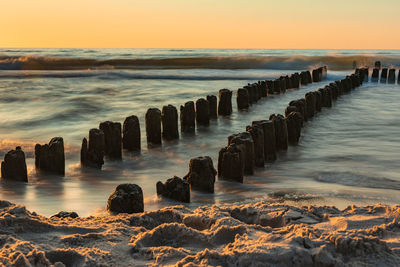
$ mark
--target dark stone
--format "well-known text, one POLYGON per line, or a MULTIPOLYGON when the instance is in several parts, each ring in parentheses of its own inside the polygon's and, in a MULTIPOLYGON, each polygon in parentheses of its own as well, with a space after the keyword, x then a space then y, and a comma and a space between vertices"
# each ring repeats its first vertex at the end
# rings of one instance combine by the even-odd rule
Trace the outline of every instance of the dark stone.
POLYGON ((316 108, 316 101, 314 93, 310 92, 309 92, 305 94, 306 106, 307 118, 312 118, 314 115, 316 108))
POLYGON ((207 97, 206 98, 209 103, 209 114, 210 118, 217 118, 217 97, 214 95, 207 95, 207 97))
POLYGON ((389 72, 388 79, 388 83, 393 84, 395 83, 395 71, 397 70, 393 69, 390 69, 389 72))
POLYGON ((274 94, 274 82, 271 80, 266 80, 267 89, 268 91, 268 95, 270 95, 274 94))
POLYGON ((213 162, 211 158, 207 156, 192 158, 189 163, 189 172, 184 178, 191 186, 194 190, 195 189, 211 193, 214 193, 214 189, 215 177, 217 173, 214 167, 213 162))
POLYGON ((210 119, 209 112, 209 103, 206 99, 202 98, 201 98, 196 101, 196 121, 198 125, 208 126, 209 124, 210 119))
POLYGON ((35 166, 37 170, 53 173, 64 175, 65 173, 65 164, 64 145, 62 137, 53 137, 49 143, 44 145, 36 144, 35 149, 35 166))
POLYGON ((181 131, 185 133, 191 133, 195 131, 195 121, 196 115, 195 111, 194 102, 193 101, 189 101, 184 104, 184 106, 180 105, 180 121, 181 131))
POLYGON ((5 179, 17 181, 28 182, 27 168, 26 166, 25 155, 21 148, 22 147, 17 146, 15 150, 10 151, 5 154, 3 162, 1 164, 1 175, 2 179, 5 179))
POLYGON ((293 144, 297 144, 301 135, 301 129, 303 121, 302 115, 298 112, 291 112, 286 118, 287 127, 288 135, 288 139, 289 143, 293 144))
POLYGON ((237 91, 236 97, 237 99, 237 106, 239 110, 245 110, 249 108, 249 97, 248 90, 243 88, 239 88, 237 91))
POLYGON ((101 123, 100 122, 99 129, 104 132, 104 139, 105 145, 104 150, 105 156, 107 156, 112 159, 121 159, 122 157, 122 142, 121 123, 117 122, 106 121, 101 123))
POLYGON ((381 77, 380 81, 381 83, 385 83, 387 82, 388 70, 387 68, 382 68, 381 73, 381 77))
POLYGON ((77 218, 79 217, 77 213, 75 212, 60 211, 60 212, 56 214, 51 216, 50 218, 73 218, 71 219, 77 218))
POLYGON ((163 106, 161 115, 162 125, 162 136, 167 140, 172 140, 177 139, 179 138, 178 121, 178 113, 176 108, 172 105, 167 105, 169 106, 163 106))
POLYGON ((114 192, 112 193, 108 199, 107 206, 107 210, 111 212, 120 213, 140 213, 144 211, 143 193, 141 187, 135 184, 121 184, 116 187, 114 192))
POLYGON ((246 131, 250 133, 252 137, 254 144, 254 152, 255 166, 260 167, 264 167, 264 160, 265 162, 264 155, 264 133, 263 129, 260 125, 254 124, 254 125, 246 127, 246 131))
POLYGON ((381 69, 381 62, 380 61, 376 61, 375 64, 375 68, 379 70, 381 69))
POLYGON ((157 108, 149 108, 146 113, 145 117, 146 129, 147 141, 148 145, 153 146, 161 145, 162 142, 161 137, 161 111, 157 108))
POLYGON ((272 121, 268 120, 262 120, 260 121, 254 121, 253 120, 252 125, 257 125, 261 126, 263 130, 264 142, 264 159, 267 161, 273 161, 277 159, 276 150, 276 140, 274 124, 272 121))
POLYGON ((100 169, 104 163, 104 146, 105 148, 104 134, 102 130, 93 128, 89 132, 89 141, 88 143, 85 137, 82 142, 81 155, 81 165, 84 167, 90 167, 100 169))
POLYGON ((223 116, 227 116, 232 114, 232 100, 231 102, 232 96, 232 91, 228 89, 222 89, 220 90, 219 91, 219 97, 218 110, 218 114, 223 116))
POLYGON ((223 148, 219 151, 218 166, 218 178, 225 180, 229 180, 238 182, 243 183, 244 167, 244 159, 242 150, 236 144, 232 144, 227 147, 223 148))
POLYGON ((129 151, 140 151, 141 149, 141 138, 140 125, 138 117, 134 115, 133 115, 126 118, 123 124, 123 136, 122 138, 123 148, 129 151))
POLYGON ((173 176, 175 177, 169 179, 164 183, 160 182, 162 181, 157 182, 156 187, 157 195, 159 195, 178 201, 188 203, 190 203, 190 184, 186 181, 176 176, 173 176))
POLYGON ((235 143, 242 152, 244 163, 244 173, 252 175, 254 172, 255 161, 254 154, 255 156, 254 149, 254 143, 251 134, 247 132, 243 132, 241 133, 232 135, 228 137, 228 146, 235 143))
POLYGON ((375 68, 374 67, 371 79, 372 82, 377 82, 379 78, 379 69, 375 68))
POLYGON ((280 114, 272 114, 269 119, 274 123, 276 139, 276 148, 279 150, 287 150, 288 146, 288 131, 286 121, 284 117, 280 114))

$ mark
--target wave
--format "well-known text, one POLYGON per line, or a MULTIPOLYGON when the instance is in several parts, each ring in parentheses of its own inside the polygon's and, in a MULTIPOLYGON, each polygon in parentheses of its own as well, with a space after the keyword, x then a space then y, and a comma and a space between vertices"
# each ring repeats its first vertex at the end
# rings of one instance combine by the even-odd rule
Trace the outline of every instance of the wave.
POLYGON ((317 181, 327 183, 334 183, 343 185, 348 186, 353 186, 369 188, 381 189, 385 189, 400 190, 400 181, 390 179, 383 177, 375 177, 358 174, 347 172, 322 172, 314 179, 317 181))
POLYGON ((0 70, 71 70, 94 69, 195 69, 265 69, 288 70, 299 70, 312 68, 318 66, 327 65, 330 70, 351 70, 355 62, 358 66, 373 66, 374 61, 379 60, 389 66, 393 66, 400 65, 400 56, 368 55, 338 55, 331 54, 323 56, 262 56, 258 57, 254 56, 225 56, 217 57, 213 56, 191 57, 159 58, 153 58, 111 59, 103 60, 87 58, 57 57, 39 57, 35 56, 13 57, 0 56, 0 70))

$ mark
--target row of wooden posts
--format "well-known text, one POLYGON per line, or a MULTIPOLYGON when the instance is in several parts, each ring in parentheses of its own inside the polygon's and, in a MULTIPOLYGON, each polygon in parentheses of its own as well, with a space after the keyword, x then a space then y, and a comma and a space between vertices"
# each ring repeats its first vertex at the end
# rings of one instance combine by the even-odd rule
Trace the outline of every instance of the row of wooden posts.
MULTIPOLYGON (((180 129, 182 133, 193 133, 196 126, 208 126, 211 119, 215 119, 218 116, 228 116, 232 114, 232 91, 228 89, 221 89, 218 94, 218 98, 214 95, 209 95, 205 98, 200 98, 195 102, 189 101, 180 107, 180 115, 178 119, 178 112, 176 107, 172 105, 163 106, 162 110, 155 108, 149 108, 146 113, 145 118, 146 132, 147 142, 149 147, 158 146, 162 144, 162 139, 171 140, 179 139, 179 135, 178 120, 180 121, 180 129)), ((122 155, 121 147, 129 151, 140 151, 141 147, 140 125, 138 117, 133 115, 125 119, 123 126, 121 135, 121 124, 118 122, 113 122, 107 121, 100 124, 99 129, 91 129, 89 132, 89 141, 84 137, 81 150, 81 160, 82 166, 87 166, 96 168, 100 168, 104 164, 103 155, 113 159, 121 159, 122 155)), ((305 84, 321 81, 326 74, 327 70, 326 66, 309 71, 304 71, 300 73, 295 73, 290 76, 282 76, 278 79, 267 81, 259 81, 255 83, 247 85, 237 91, 236 98, 239 110, 246 110, 260 99, 269 95, 276 94, 285 93, 287 89, 299 88, 301 84, 305 84)))
MULTIPOLYGON (((316 91, 306 93, 304 98, 291 101, 285 110, 285 116, 278 114, 272 114, 267 118, 252 122, 243 132, 228 136, 228 145, 219 151, 218 162, 218 171, 216 171, 211 158, 207 156, 192 158, 189 163, 189 173, 182 178, 175 176, 164 182, 160 181, 156 183, 157 194, 181 202, 190 202, 190 190, 194 189, 209 193, 214 193, 215 178, 217 174, 219 179, 243 183, 243 175, 252 175, 256 167, 263 167, 265 162, 274 161, 277 157, 277 151, 287 150, 290 144, 297 144, 301 135, 301 130, 305 123, 323 109, 331 107, 334 100, 360 86, 364 80, 368 80, 368 68, 356 69, 355 73, 341 80, 336 81, 316 91)), ((110 196, 107 203, 107 209, 112 212, 123 213, 143 212, 144 208, 142 188, 135 184, 123 184, 118 186, 110 196), (122 198, 124 203, 134 203, 128 207, 120 205, 122 198)))
MULTIPOLYGON (((80 157, 82 167, 91 167, 100 169, 104 163, 104 156, 114 160, 122 159, 122 148, 131 151, 141 151, 141 134, 138 116, 133 115, 126 118, 121 131, 121 123, 108 121, 100 123, 99 128, 90 129, 88 139, 84 138, 82 142, 80 157)), ((237 90, 236 99, 239 110, 246 110, 260 99, 269 95, 285 93, 287 89, 294 89, 307 84, 321 81, 328 71, 325 66, 313 70, 280 77, 274 80, 258 81, 257 83, 249 84, 237 90)), ((180 107, 180 127, 182 133, 193 133, 196 126, 208 126, 210 121, 218 116, 229 116, 232 112, 232 91, 228 89, 220 89, 218 98, 214 95, 209 95, 205 98, 200 98, 196 102, 190 101, 180 107)), ((160 110, 156 108, 151 108, 147 110, 145 117, 147 142, 150 147, 161 145, 162 139, 169 140, 179 139, 178 122, 178 111, 173 105, 166 105, 160 110)), ((64 175, 65 168, 64 142, 62 137, 55 137, 47 144, 35 146, 35 166, 37 170, 47 172, 64 175)), ((25 155, 20 146, 7 153, 2 164, 2 178, 23 181, 28 181, 25 155)))
MULTIPOLYGON (((372 74, 371 81, 374 82, 378 82, 378 80, 382 83, 384 83, 395 84, 396 80, 396 69, 381 68, 381 72, 379 68, 374 68, 372 74)), ((398 76, 397 83, 400 84, 400 68, 398 71, 398 76)))

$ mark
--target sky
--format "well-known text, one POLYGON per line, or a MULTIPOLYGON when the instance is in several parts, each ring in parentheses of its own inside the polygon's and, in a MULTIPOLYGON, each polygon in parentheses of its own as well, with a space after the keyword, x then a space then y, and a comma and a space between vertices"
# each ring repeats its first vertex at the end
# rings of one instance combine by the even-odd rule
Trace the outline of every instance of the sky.
POLYGON ((329 0, 282 0, 276 1, 260 0, 119 0, 0 0, 0 47, 11 48, 165 48, 264 48, 295 49, 400 49, 400 35, 398 34, 400 5, 400 0, 329 0))

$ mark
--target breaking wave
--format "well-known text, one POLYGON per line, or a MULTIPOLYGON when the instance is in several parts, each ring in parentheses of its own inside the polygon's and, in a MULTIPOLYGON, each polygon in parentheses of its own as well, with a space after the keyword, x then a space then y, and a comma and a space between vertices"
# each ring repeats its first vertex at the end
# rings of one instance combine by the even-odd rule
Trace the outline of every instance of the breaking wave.
POLYGON ((300 55, 292 56, 212 56, 186 57, 160 58, 138 58, 110 59, 104 60, 85 58, 49 57, 27 56, 20 57, 16 56, 11 57, 7 56, 0 57, 0 70, 71 70, 94 69, 189 69, 262 69, 293 70, 306 69, 321 65, 327 65, 330 70, 347 70, 352 69, 355 63, 359 66, 372 66, 376 60, 380 60, 390 66, 400 65, 400 56, 389 56, 375 54, 367 55, 335 55, 313 56, 304 56, 300 55))

